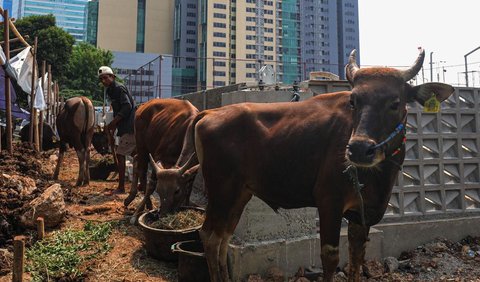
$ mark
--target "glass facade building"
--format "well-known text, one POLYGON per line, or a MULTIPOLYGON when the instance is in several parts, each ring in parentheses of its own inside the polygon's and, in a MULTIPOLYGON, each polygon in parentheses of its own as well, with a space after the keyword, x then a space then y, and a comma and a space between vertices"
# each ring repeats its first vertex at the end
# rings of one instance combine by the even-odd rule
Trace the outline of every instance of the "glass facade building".
POLYGON ((56 0, 17 0, 12 2, 12 17, 19 19, 26 16, 35 15, 42 15, 53 14, 55 17, 57 26, 62 28, 73 36, 78 41, 85 41, 85 33, 84 19, 85 15, 84 11, 88 0, 64 0, 60 1, 56 0))
POLYGON ((0 5, 2 6, 4 10, 8 10, 9 12, 10 17, 12 13, 12 0, 2 0, 4 1, 0 1, 0 5))

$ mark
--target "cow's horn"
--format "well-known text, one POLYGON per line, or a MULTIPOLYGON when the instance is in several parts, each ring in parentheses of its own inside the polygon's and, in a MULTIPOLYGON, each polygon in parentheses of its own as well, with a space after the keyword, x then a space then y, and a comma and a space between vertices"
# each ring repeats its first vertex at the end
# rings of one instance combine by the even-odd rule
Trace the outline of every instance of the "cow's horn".
POLYGON ((425 51, 424 49, 420 47, 419 49, 420 53, 415 62, 414 65, 409 68, 409 69, 402 71, 402 76, 406 82, 410 80, 415 77, 420 70, 422 68, 425 56, 425 51))
POLYGON ((153 167, 155 172, 157 173, 162 170, 164 169, 162 165, 160 164, 162 163, 157 164, 153 158, 153 157, 150 153, 149 156, 150 160, 152 167, 153 167))
POLYGON ((359 70, 359 68, 356 62, 356 49, 353 49, 350 54, 348 63, 346 67, 346 77, 348 81, 352 84, 353 84, 353 81, 355 73, 359 70))
POLYGON ((192 165, 195 161, 195 153, 193 153, 188 160, 183 166, 179 168, 179 171, 180 175, 183 175, 185 171, 187 171, 192 165))

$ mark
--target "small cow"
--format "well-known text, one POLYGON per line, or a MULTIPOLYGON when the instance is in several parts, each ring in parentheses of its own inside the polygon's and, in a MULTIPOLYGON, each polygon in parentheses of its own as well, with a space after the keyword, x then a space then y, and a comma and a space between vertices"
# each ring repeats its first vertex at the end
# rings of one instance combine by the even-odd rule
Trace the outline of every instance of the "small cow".
MULTIPOLYGON (((42 150, 47 151, 58 147, 58 145, 56 141, 56 135, 53 129, 49 124, 45 123, 43 123, 42 144, 42 150)), ((23 142, 29 142, 30 124, 31 123, 28 123, 22 127, 19 134, 20 136, 20 140, 23 142)))
MULTIPOLYGON (((147 172, 149 161, 149 153, 157 161, 167 168, 179 168, 179 164, 176 163, 182 150, 185 133, 190 122, 196 115, 198 111, 190 102, 176 99, 153 99, 138 108, 135 115, 135 136, 136 140, 137 154, 134 159, 134 177, 129 195, 125 200, 124 205, 128 206, 135 197, 137 193, 137 184, 139 178, 140 182, 138 190, 145 191, 147 179, 147 172)), ((187 189, 180 189, 171 185, 167 185, 162 181, 156 181, 159 190, 162 190, 160 208, 161 213, 169 212, 183 204, 187 203, 191 189, 192 180, 191 176, 195 176, 196 169, 190 169, 189 173, 185 173, 184 169, 180 168, 181 173, 183 177, 182 187, 190 187, 187 189), (166 186, 173 188, 165 191, 161 189, 166 186)), ((148 186, 143 200, 137 208, 131 222, 135 222, 140 212, 144 209, 145 204, 151 207, 150 196, 155 190, 152 184, 148 186)))
POLYGON ((53 178, 58 180, 61 164, 68 144, 75 149, 79 163, 79 172, 76 184, 76 186, 87 185, 89 184, 90 177, 89 173, 90 149, 92 137, 94 130, 94 108, 92 102, 86 97, 75 97, 68 99, 56 117, 56 123, 57 129, 60 139, 60 143, 59 156, 53 178))
MULTIPOLYGON (((348 218, 349 260, 349 281, 360 281, 360 267, 364 260, 365 248, 370 226, 374 225, 382 219, 391 195, 392 188, 405 155, 405 127, 407 115, 406 103, 416 101, 423 105, 428 100, 433 98, 440 102, 448 98, 455 90, 449 85, 434 82, 411 87, 408 83, 422 67, 425 53, 422 49, 414 65, 405 71, 386 67, 358 68, 353 50, 345 72, 353 90, 319 95, 301 102, 261 104, 249 103, 237 104, 200 112, 191 124, 186 134, 182 155, 183 159, 195 152, 202 170, 208 201, 205 221, 200 232, 212 281, 228 281, 227 256, 228 243, 236 227, 245 206, 254 194, 274 209, 285 208, 317 207, 320 220, 321 257, 325 281, 332 281, 339 259, 339 240, 342 217, 348 218)), ((154 163, 158 179, 166 171, 154 163)))

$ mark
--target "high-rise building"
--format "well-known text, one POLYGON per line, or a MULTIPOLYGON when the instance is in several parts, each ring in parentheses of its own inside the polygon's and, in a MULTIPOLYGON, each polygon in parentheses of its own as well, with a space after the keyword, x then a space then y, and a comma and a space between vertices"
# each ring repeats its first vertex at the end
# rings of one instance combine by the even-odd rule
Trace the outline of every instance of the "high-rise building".
POLYGON ((93 0, 87 5, 86 18, 86 27, 87 41, 95 45, 100 48, 114 51, 165 54, 173 54, 173 28, 174 0, 93 0))
MULTIPOLYGON (((354 49, 359 49, 358 0, 323 0, 315 1, 301 0, 302 19, 301 34, 303 35, 302 40, 302 59, 305 65, 306 74, 313 71, 327 71, 338 75, 343 78, 344 76, 344 66, 346 65, 350 52, 354 49)), ((361 59, 357 56, 357 63, 361 59)))
POLYGON ((53 14, 56 19, 56 24, 72 35, 78 41, 84 41, 84 14, 85 6, 88 0, 64 0, 60 1, 56 0, 16 0, 12 2, 12 11, 11 16, 18 19, 31 15, 42 15, 53 14))
MULTIPOLYGON (((358 16, 358 0, 202 0, 198 0, 197 45, 197 77, 199 86, 203 89, 226 85, 234 83, 258 81, 258 70, 265 65, 270 65, 276 72, 276 82, 289 83, 306 79, 310 71, 329 71, 344 78, 344 66, 351 50, 359 47, 358 16)), ((181 50, 188 47, 181 44, 177 46, 181 50)))
POLYGON ((173 39, 174 47, 173 56, 174 54, 173 77, 173 91, 175 95, 197 91, 197 76, 196 70, 197 68, 197 24, 198 26, 197 7, 198 0, 175 0, 174 23, 173 39))

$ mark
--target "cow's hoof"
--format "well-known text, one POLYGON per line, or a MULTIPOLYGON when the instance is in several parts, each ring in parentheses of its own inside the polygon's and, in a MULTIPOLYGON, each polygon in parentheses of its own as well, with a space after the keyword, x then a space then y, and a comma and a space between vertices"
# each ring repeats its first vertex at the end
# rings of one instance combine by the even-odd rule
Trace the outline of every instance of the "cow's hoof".
POLYGON ((137 215, 133 215, 130 219, 130 224, 133 225, 137 225, 138 223, 138 217, 137 215))

